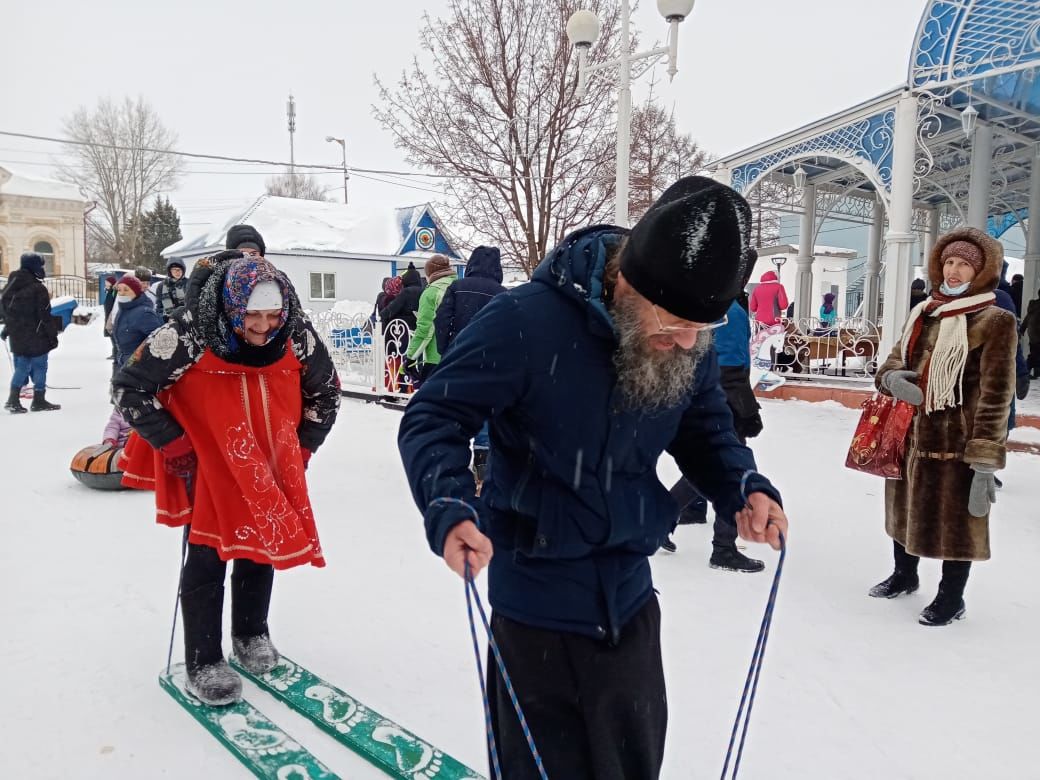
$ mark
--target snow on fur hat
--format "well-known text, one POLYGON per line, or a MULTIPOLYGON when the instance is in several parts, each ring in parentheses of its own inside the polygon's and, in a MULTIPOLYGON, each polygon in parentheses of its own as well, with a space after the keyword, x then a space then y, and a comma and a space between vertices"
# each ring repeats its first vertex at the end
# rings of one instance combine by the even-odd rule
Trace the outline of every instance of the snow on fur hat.
POLYGON ((747 283, 753 266, 750 243, 751 212, 746 200, 730 188, 706 177, 690 176, 679 180, 665 191, 631 230, 620 259, 620 269, 625 278, 642 296, 675 316, 694 322, 715 322, 724 315, 747 283))
POLYGON ((39 279, 45 278, 45 262, 41 255, 34 252, 25 252, 20 257, 20 269, 27 270, 39 279))
POLYGON ((285 324, 288 317, 288 309, 287 305, 289 285, 286 276, 266 260, 249 257, 233 260, 225 277, 223 289, 223 305, 225 313, 234 333, 241 335, 244 331, 244 320, 249 307, 250 298, 256 288, 266 281, 276 283, 281 295, 281 311, 277 328, 268 333, 268 341, 274 338, 285 324))
POLYGON ((427 281, 431 283, 447 276, 453 273, 449 260, 445 255, 435 254, 426 261, 424 269, 427 281))
POLYGON ((233 226, 228 230, 226 238, 226 249, 231 250, 237 249, 244 246, 257 249, 263 257, 266 253, 266 248, 265 243, 261 235, 253 226, 246 224, 239 224, 233 226))

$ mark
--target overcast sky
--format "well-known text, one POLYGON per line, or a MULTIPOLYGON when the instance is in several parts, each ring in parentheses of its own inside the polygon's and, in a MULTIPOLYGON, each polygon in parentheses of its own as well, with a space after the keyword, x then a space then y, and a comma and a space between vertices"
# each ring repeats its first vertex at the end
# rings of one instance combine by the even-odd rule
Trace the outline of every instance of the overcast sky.
MULTIPOLYGON (((350 165, 399 171, 410 167, 372 115, 374 73, 393 82, 417 49, 422 15, 445 13, 448 0, 338 0, 256 0, 246 3, 194 0, 156 4, 125 0, 0 0, 0 28, 5 32, 0 61, 0 130, 58 136, 63 115, 102 96, 144 95, 178 137, 180 150, 286 161, 289 154, 284 104, 291 89, 297 100, 296 162, 339 164, 339 146, 324 142, 325 135, 346 136, 350 165)), ((659 65, 656 91, 664 105, 674 106, 682 130, 691 133, 701 146, 718 155, 733 152, 881 93, 905 81, 910 47, 926 0, 698 0, 693 13, 680 27, 679 72, 671 86, 659 65)), ((253 167, 194 161, 172 197, 188 233, 214 209, 262 194, 264 177, 253 167)), ((437 198, 435 193, 356 177, 351 180, 351 202, 387 209, 437 198)), ((0 163, 26 174, 48 176, 56 145, 0 137, 0 163)), ((633 18, 645 40, 664 37, 666 29, 653 0, 645 0, 633 18)), ((331 187, 340 183, 335 173, 321 177, 331 187)), ((646 89, 646 77, 636 88, 636 100, 646 89)))

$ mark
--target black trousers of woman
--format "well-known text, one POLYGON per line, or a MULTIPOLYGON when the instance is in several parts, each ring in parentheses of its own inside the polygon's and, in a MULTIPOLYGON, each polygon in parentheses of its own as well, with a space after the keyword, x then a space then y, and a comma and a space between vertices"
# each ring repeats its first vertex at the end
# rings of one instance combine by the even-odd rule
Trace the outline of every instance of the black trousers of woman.
MULTIPOLYGON (((965 561, 943 560, 942 565, 942 577, 940 585, 946 595, 957 599, 962 598, 970 572, 971 562, 965 561)), ((893 539, 895 567, 897 573, 912 575, 916 577, 920 558, 908 553, 903 545, 893 539)))
MULTIPOLYGON (((193 670, 219 661, 224 657, 222 647, 222 617, 227 564, 220 559, 215 549, 207 545, 189 544, 186 562, 183 571, 180 602, 184 627, 185 659, 187 667, 193 670)), ((273 566, 253 562, 246 559, 234 559, 231 578, 232 614, 232 637, 246 638, 268 634, 267 619, 273 582, 273 566)))

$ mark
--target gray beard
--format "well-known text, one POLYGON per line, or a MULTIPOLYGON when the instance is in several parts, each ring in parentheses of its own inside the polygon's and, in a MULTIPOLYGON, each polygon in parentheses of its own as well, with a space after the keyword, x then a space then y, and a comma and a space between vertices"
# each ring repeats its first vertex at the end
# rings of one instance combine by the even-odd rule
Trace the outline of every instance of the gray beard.
POLYGON ((694 384, 697 366, 713 342, 711 331, 701 331, 693 348, 687 351, 675 346, 672 350, 657 350, 643 333, 638 299, 629 298, 615 301, 611 311, 619 343, 613 357, 613 362, 618 378, 618 385, 628 407, 646 412, 675 407, 687 396, 694 384))

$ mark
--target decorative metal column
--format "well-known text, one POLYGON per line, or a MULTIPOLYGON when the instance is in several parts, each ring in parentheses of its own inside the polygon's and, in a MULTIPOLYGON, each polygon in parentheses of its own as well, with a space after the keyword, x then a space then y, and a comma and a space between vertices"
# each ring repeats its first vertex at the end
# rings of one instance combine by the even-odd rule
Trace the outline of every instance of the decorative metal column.
POLYGON ((922 253, 922 264, 925 269, 924 276, 926 285, 926 289, 930 289, 931 284, 929 279, 928 268, 930 254, 938 239, 940 223, 940 216, 936 208, 932 208, 927 211, 928 217, 928 227, 924 242, 922 253))
POLYGON ((813 288, 814 237, 816 214, 816 190, 815 185, 807 183, 803 189, 802 205, 803 211, 801 218, 799 238, 799 250, 796 258, 797 270, 794 294, 796 320, 811 317, 814 303, 813 288))
POLYGON ((885 360, 900 337, 909 309, 909 297, 916 237, 912 229, 914 182, 914 168, 917 138, 917 98, 908 92, 901 97, 896 109, 894 135, 893 168, 888 232, 886 236, 884 299, 880 345, 877 357, 879 363, 885 360))
POLYGON ((967 218, 967 225, 986 231, 992 177, 993 139, 993 126, 979 122, 974 130, 971 157, 971 172, 967 218))
MULTIPOLYGON (((1036 297, 1038 288, 1040 284, 1040 145, 1038 145, 1032 161, 1029 200, 1029 212, 1026 235, 1026 250, 1024 261, 1023 315, 1029 301, 1036 297)), ((1028 351, 1028 337, 1026 334, 1023 338, 1023 349, 1028 351)))
POLYGON ((867 320, 873 323, 877 323, 880 309, 880 287, 881 251, 884 228, 884 209, 880 200, 876 200, 873 206, 872 221, 870 228, 867 257, 863 288, 864 292, 864 315, 867 320))

